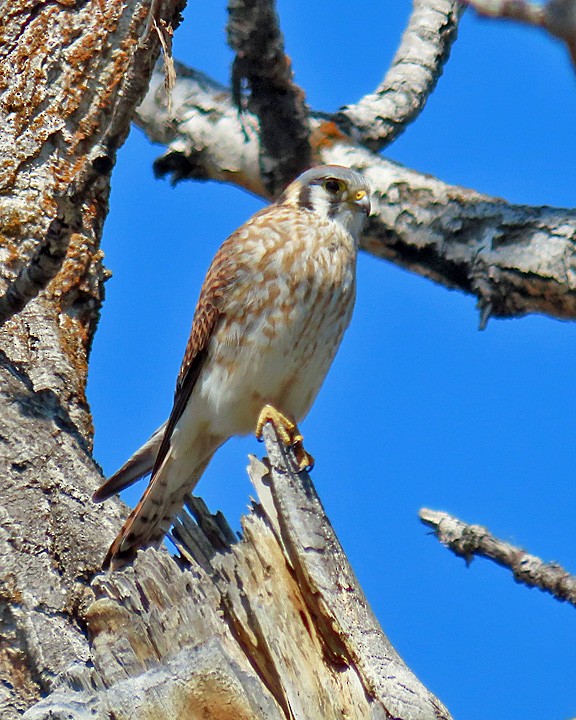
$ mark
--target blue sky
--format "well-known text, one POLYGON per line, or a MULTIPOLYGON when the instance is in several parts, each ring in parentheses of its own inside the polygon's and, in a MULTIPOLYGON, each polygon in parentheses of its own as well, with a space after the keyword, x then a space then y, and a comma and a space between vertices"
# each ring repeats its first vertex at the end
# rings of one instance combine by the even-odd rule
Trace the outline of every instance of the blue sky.
MULTIPOLYGON (((486 561, 475 560, 469 568, 439 545, 418 521, 417 510, 425 505, 489 527, 494 533, 576 573, 576 449, 574 425, 576 410, 576 325, 541 317, 492 322, 480 333, 474 299, 443 288, 372 257, 360 257, 358 298, 353 322, 317 402, 303 426, 307 447, 317 460, 312 477, 331 520, 383 628, 406 661, 458 719, 565 720, 576 715, 576 612, 543 594, 515 584, 507 572, 486 561)), ((135 128, 119 156, 103 243, 107 267, 113 272, 92 354, 89 393, 96 427, 95 457, 109 475, 169 414, 176 377, 202 279, 212 257, 224 238, 263 204, 240 190, 211 183, 184 183, 175 188, 153 178, 151 163, 159 153, 135 128)), ((574 206, 576 81, 562 46, 538 31, 466 15, 443 77, 422 115, 386 153, 388 157, 443 179, 520 203, 574 206)), ((379 82, 395 50, 411 7, 407 0, 378 3, 293 3, 283 0, 278 3, 288 52, 311 107, 331 111, 362 96, 379 82)), ((231 55, 225 44, 225 3, 191 4, 175 37, 175 57, 227 83, 231 55)), ((235 528, 253 492, 245 475, 246 454, 262 450, 253 438, 232 441, 219 452, 197 489, 213 510, 222 509, 235 528)), ((133 505, 144 488, 124 496, 133 505)))

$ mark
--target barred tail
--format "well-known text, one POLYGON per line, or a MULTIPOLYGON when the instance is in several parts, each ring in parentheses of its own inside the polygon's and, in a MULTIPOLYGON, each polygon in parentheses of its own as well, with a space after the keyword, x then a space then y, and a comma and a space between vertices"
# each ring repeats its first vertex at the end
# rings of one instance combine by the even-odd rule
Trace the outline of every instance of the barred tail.
MULTIPOLYGON (((185 494, 191 491, 201 477, 213 454, 182 475, 182 462, 177 460, 169 453, 152 478, 148 487, 141 500, 130 514, 110 548, 103 563, 103 569, 117 569, 134 560, 138 550, 146 547, 159 545, 171 525, 174 518, 182 508, 185 494)), ((186 463, 187 469, 193 464, 186 463)))
POLYGON ((167 423, 165 422, 161 427, 157 429, 149 439, 127 460, 125 464, 94 492, 92 498, 94 502, 101 502, 118 493, 152 471, 163 437, 167 423))

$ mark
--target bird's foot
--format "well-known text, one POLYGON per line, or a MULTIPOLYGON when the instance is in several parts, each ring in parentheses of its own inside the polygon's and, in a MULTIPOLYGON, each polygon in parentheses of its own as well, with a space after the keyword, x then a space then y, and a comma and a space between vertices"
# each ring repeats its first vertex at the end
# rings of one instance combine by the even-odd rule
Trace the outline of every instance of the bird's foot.
POLYGON ((284 445, 292 448, 300 471, 306 470, 309 471, 314 467, 314 458, 305 449, 303 445, 303 437, 296 423, 292 421, 271 405, 267 404, 261 410, 257 423, 255 432, 257 439, 262 440, 263 429, 267 422, 271 422, 274 426, 280 439, 284 445))

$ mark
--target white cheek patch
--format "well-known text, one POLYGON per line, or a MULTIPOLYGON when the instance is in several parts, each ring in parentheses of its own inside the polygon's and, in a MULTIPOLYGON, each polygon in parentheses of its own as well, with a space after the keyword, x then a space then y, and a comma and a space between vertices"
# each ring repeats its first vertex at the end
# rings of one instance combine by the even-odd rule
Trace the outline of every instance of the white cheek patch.
POLYGON ((314 184, 310 189, 310 196, 311 204, 315 212, 324 218, 328 218, 330 203, 326 192, 323 187, 314 184))

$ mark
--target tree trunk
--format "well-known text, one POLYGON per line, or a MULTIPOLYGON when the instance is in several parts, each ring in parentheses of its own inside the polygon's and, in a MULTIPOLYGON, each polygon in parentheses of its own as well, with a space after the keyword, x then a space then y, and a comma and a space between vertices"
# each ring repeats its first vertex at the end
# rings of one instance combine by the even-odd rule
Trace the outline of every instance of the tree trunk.
POLYGON ((176 24, 182 4, 179 0, 130 0, 125 3, 94 1, 77 5, 73 2, 36 3, 29 0, 6 0, 0 4, 0 156, 0 232, 2 292, 11 287, 0 333, 0 470, 2 477, 0 513, 0 716, 5 720, 18 716, 37 699, 53 689, 56 676, 74 662, 88 660, 90 652, 85 628, 79 614, 88 582, 99 567, 104 549, 116 532, 123 513, 120 503, 98 508, 89 501, 91 493, 102 477, 91 456, 92 426, 85 395, 89 350, 103 298, 104 269, 99 244, 108 207, 109 181, 117 150, 127 136, 134 110, 146 89, 160 47, 152 19, 176 24), (19 315, 10 315, 29 301, 19 315))
MULTIPOLYGON (((17 717, 103 717, 179 716, 224 718, 368 717, 445 718, 447 714, 403 664, 379 630, 307 479, 291 474, 292 484, 283 489, 300 493, 310 506, 292 505, 296 515, 287 514, 276 469, 271 473, 273 513, 256 506, 245 522, 245 539, 230 547, 230 530, 196 542, 197 563, 184 570, 164 552, 149 550, 126 572, 96 577, 104 553, 125 515, 120 502, 95 507, 89 497, 102 478, 91 456, 92 425, 85 395, 89 350, 98 319, 106 275, 99 246, 116 152, 128 133, 130 120, 146 89, 162 38, 166 45, 181 8, 181 2, 133 0, 125 5, 94 0, 79 7, 70 1, 39 5, 23 1, 2 4, 2 165, 0 203, 3 295, 0 299, 0 423, 2 482, 0 516, 0 713, 4 720, 17 717), (310 531, 317 546, 310 550, 310 531)), ((253 469, 261 493, 268 494, 260 471, 253 469)), ((220 527, 204 513, 202 527, 220 527)))
MULTIPOLYGON (((102 476, 91 456, 92 428, 85 390, 90 346, 98 319, 106 275, 99 246, 107 208, 110 173, 137 106, 145 93, 161 43, 168 48, 183 0, 145 0, 33 3, 29 0, 0 0, 0 284, 0 472, 0 714, 2 718, 176 718, 356 718, 449 719, 448 711, 417 680, 388 643, 369 608, 306 474, 294 472, 293 460, 267 425, 265 431, 270 468, 253 459, 249 470, 260 499, 245 520, 243 537, 238 543, 220 516, 211 516, 198 500, 188 500, 196 522, 184 513, 173 534, 183 557, 175 561, 165 550, 142 552, 131 569, 99 576, 100 563, 126 512, 120 502, 95 506, 89 499, 102 476)), ((456 0, 419 0, 391 72, 368 99, 333 116, 309 111, 292 80, 278 27, 272 34, 274 53, 265 56, 284 71, 260 73, 259 42, 244 47, 240 39, 254 3, 234 1, 238 56, 233 95, 203 76, 181 68, 171 104, 166 99, 163 75, 157 75, 138 118, 151 136, 171 145, 156 167, 175 176, 229 179, 270 198, 294 172, 294 162, 337 162, 363 169, 374 187, 374 212, 363 247, 442 283, 476 294, 486 318, 542 312, 558 317, 576 318, 576 276, 572 250, 576 224, 574 211, 518 207, 423 176, 385 161, 375 153, 417 115, 437 80, 455 35, 460 9, 456 0), (297 131, 280 138, 285 122, 275 122, 267 92, 283 96, 282 114, 297 131), (252 88, 243 123, 238 112, 243 80, 252 88), (311 153, 290 158, 294 139, 311 153)), ((272 1, 257 4, 272 25, 277 22, 272 1)))

